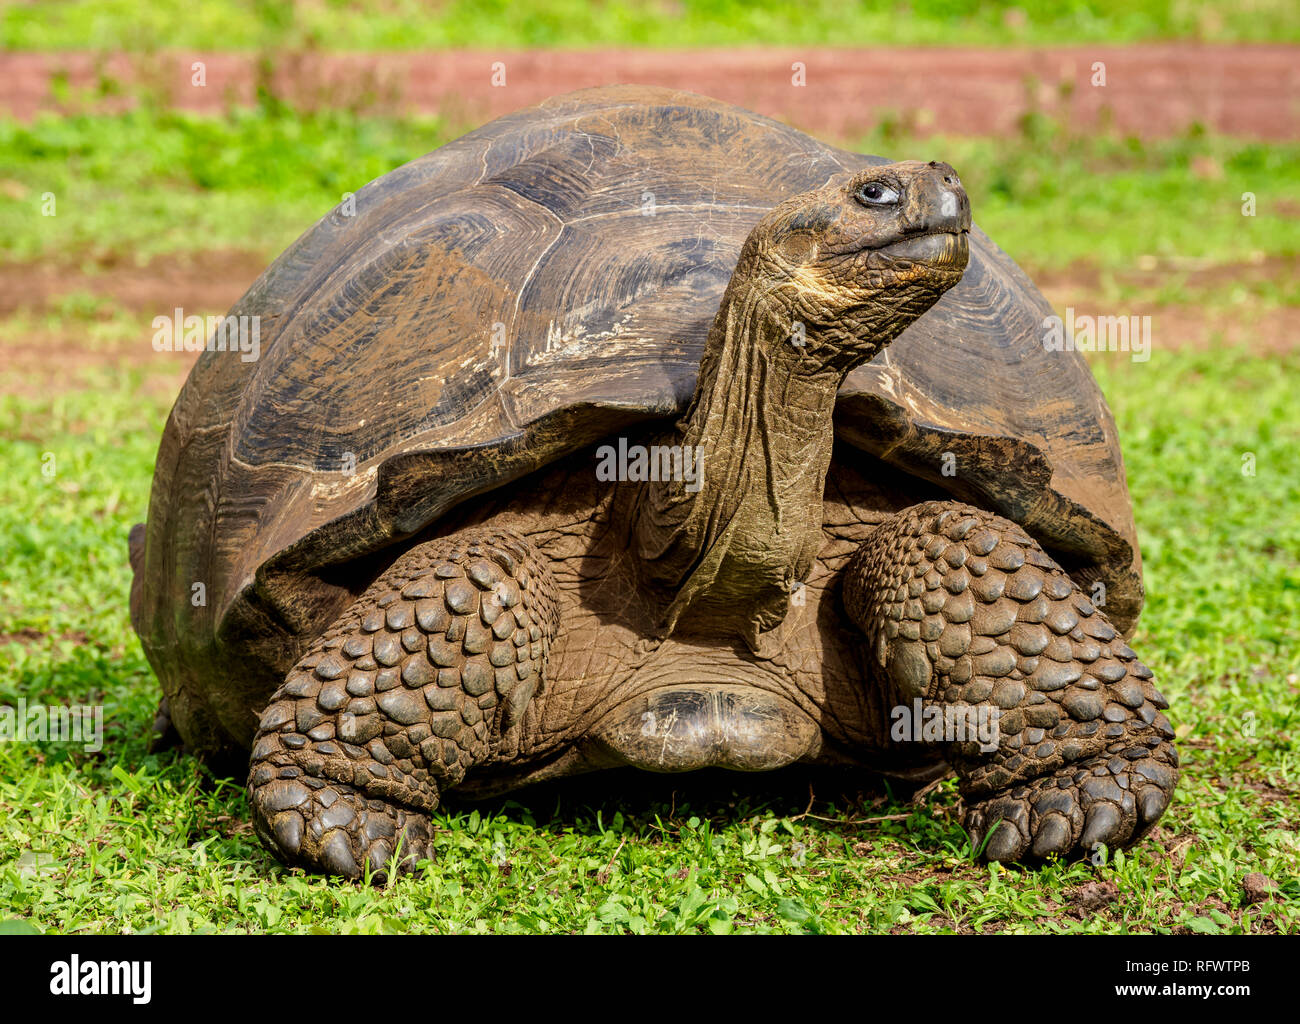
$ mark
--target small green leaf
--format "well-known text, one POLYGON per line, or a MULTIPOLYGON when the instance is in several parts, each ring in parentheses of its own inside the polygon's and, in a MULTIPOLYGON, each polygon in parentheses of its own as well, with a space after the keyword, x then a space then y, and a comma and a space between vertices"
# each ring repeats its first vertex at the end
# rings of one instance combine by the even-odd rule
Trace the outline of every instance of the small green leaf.
POLYGON ((734 923, 730 918, 724 916, 720 917, 715 914, 707 919, 707 925, 711 933, 717 935, 727 935, 732 933, 734 929, 734 923))
POLYGON ((811 912, 798 901, 787 898, 783 898, 777 901, 776 911, 784 919, 800 924, 808 922, 813 916, 811 912))

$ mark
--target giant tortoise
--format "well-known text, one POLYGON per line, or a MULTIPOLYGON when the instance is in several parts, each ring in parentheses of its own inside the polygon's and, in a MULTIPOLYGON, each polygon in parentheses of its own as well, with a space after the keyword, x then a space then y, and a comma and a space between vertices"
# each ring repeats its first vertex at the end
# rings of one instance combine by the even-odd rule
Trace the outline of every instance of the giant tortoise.
POLYGON ((1125 640, 1143 604, 1140 564, 1115 423, 1081 355, 1042 344, 1048 304, 1012 261, 974 226, 958 175, 946 163, 891 162, 830 147, 775 121, 686 92, 618 86, 569 94, 497 120, 368 184, 282 253, 231 311, 260 327, 260 359, 212 348, 199 358, 165 426, 146 523, 132 532, 132 620, 165 694, 159 717, 193 753, 225 767, 251 750, 248 789, 256 831, 284 862, 349 877, 409 868, 429 852, 430 817, 447 791, 485 795, 554 777, 627 764, 655 772, 832 764, 923 780, 956 770, 972 836, 992 860, 1031 860, 1135 842, 1163 813, 1179 773, 1164 701, 1125 640))

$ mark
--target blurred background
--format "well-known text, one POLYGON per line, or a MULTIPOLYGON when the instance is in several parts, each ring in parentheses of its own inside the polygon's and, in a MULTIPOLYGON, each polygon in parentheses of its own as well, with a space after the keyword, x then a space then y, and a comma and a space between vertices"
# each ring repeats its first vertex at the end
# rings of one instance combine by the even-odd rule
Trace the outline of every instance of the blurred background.
MULTIPOLYGON (((579 87, 625 82, 676 86, 741 104, 847 148, 897 158, 945 159, 961 172, 978 223, 1021 264, 1059 311, 1153 318, 1150 360, 1099 352, 1089 357, 1119 422, 1145 559, 1149 602, 1133 644, 1158 673, 1187 755, 1188 774, 1145 867, 1189 879, 1191 896, 1155 885, 1129 909, 1149 925, 1194 931, 1243 928, 1238 878, 1249 868, 1294 874, 1298 806, 1293 728, 1300 701, 1300 481, 1295 397, 1300 385, 1300 5, 1294 0, 774 0, 140 0, 0 0, 0 433, 9 470, 0 481, 0 698, 104 703, 110 739, 103 761, 52 760, 33 790, 0 786, 0 861, 25 858, 29 876, 92 839, 46 840, 14 822, 38 798, 56 820, 100 821, 90 832, 131 852, 147 841, 150 862, 189 865, 189 841, 135 820, 136 835, 88 810, 96 800, 155 800, 234 857, 261 863, 252 836, 221 824, 243 820, 240 793, 194 798, 192 763, 141 761, 157 688, 127 622, 126 530, 144 516, 161 427, 194 356, 152 350, 154 316, 223 314, 285 246, 359 186, 499 115, 579 87)), ((198 895, 163 909, 124 910, 94 888, 75 906, 58 891, 26 888, 0 877, 0 897, 47 924, 163 920, 184 931, 198 895)), ((864 928, 988 911, 985 921, 1026 921, 1024 907, 1002 907, 979 879, 940 914, 922 898, 864 903, 853 912, 864 928)), ((868 893, 893 862, 857 850, 864 872, 852 883, 868 893)), ((1294 878, 1290 908, 1271 911, 1274 930, 1296 927, 1294 878)), ((1124 928, 1124 917, 1082 914, 1079 927, 1124 928)), ((905 836, 907 823, 886 821, 878 834, 905 836)), ((198 913, 222 927, 220 902, 198 913)))
POLYGON ((1292 0, 1135 0, 1125 3, 1018 0, 794 0, 760 3, 725 0, 360 0, 157 0, 136 4, 114 0, 0 1, 0 333, 6 368, 62 377, 94 367, 96 359, 51 363, 45 355, 65 345, 168 377, 150 386, 174 390, 188 367, 154 360, 141 328, 161 308, 223 313, 280 250, 351 190, 493 117, 576 88, 620 82, 671 85, 741 104, 840 145, 896 158, 941 157, 961 170, 981 225, 1029 271, 1057 305, 1102 305, 1115 314, 1158 313, 1159 345, 1183 349, 1246 341, 1260 352, 1287 349, 1297 326, 1296 229, 1300 219, 1300 6, 1292 0))

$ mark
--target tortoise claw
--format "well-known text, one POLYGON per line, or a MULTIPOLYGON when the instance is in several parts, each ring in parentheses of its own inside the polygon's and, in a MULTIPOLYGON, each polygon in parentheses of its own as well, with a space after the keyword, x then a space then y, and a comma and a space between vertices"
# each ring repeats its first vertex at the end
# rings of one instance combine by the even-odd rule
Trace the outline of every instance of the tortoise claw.
POLYGON ((373 883, 387 882, 394 852, 400 856, 396 866, 398 873, 410 872, 430 854, 431 827, 428 815, 371 799, 351 785, 299 776, 274 779, 249 785, 254 826, 260 838, 286 863, 351 879, 364 878, 368 866, 373 883))
POLYGON ((1109 849, 1128 847, 1147 833, 1167 808, 1177 777, 1177 756, 1171 744, 1163 740, 1153 748, 1144 748, 1143 758, 1136 760, 1104 754, 1069 766, 973 804, 966 814, 966 824, 977 850, 992 831, 981 853, 984 859, 997 861, 1042 860, 1052 856, 1088 855, 1103 845, 1109 849))

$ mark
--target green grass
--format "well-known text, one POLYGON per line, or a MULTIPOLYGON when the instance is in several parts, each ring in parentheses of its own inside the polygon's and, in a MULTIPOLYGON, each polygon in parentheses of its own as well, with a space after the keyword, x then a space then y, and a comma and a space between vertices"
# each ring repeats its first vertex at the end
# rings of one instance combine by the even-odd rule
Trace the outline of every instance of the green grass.
POLYGON ((1121 5, 1101 0, 984 0, 975 3, 958 0, 782 0, 766 3, 749 0, 603 0, 445 0, 436 4, 414 0, 314 0, 209 0, 201 4, 164 0, 133 4, 115 0, 67 0, 56 5, 7 0, 0 11, 0 47, 11 49, 62 49, 85 48, 140 50, 183 47, 232 49, 306 47, 340 50, 399 50, 456 47, 479 48, 752 45, 993 45, 1041 43, 1126 42, 1153 39, 1192 39, 1217 41, 1300 40, 1300 14, 1291 0, 1243 0, 1196 3, 1185 0, 1139 0, 1121 5))
POLYGON ((1180 736, 1186 771, 1159 836, 1103 866, 1053 864, 1035 872, 973 864, 950 782, 915 809, 868 786, 865 797, 828 777, 729 778, 601 779, 555 784, 476 808, 457 806, 437 815, 436 859, 422 872, 379 891, 286 872, 261 849, 245 825, 247 810, 239 785, 209 779, 193 760, 144 751, 158 689, 128 624, 125 532, 145 510, 153 455, 168 402, 140 371, 112 371, 71 362, 61 392, 0 398, 0 438, 10 455, 0 485, 0 544, 7 556, 0 588, 0 631, 18 637, 0 648, 0 702, 103 704, 106 745, 97 755, 50 744, 0 743, 0 915, 48 931, 725 931, 992 930, 1059 932, 1298 930, 1296 733, 1300 728, 1300 519, 1300 481, 1293 466, 1300 435, 1293 413, 1300 355, 1262 359, 1233 351, 1181 355, 1158 349, 1146 364, 1103 362, 1097 370, 1120 423, 1145 556, 1149 602, 1134 644, 1156 671, 1180 736), (1243 907, 1241 877, 1260 870, 1283 885, 1275 901, 1243 907), (1114 899, 1096 910, 1079 901, 1091 882, 1114 883, 1114 899), (856 819, 897 814, 908 820, 853 824, 856 819), (1254 453, 1256 475, 1242 476, 1242 456, 1254 453), (45 452, 55 455, 55 476, 41 475, 45 452), (805 817, 809 781, 817 787, 811 816, 805 817))
MULTIPOLYGON (((439 120, 365 117, 351 113, 301 114, 270 104, 217 118, 145 109, 119 116, 46 117, 28 125, 0 120, 0 260, 108 261, 225 248, 252 250, 268 260, 339 202, 345 193, 461 134, 459 127, 439 120), (54 194, 55 216, 41 215, 45 194, 54 194)), ((869 137, 851 141, 851 147, 896 158, 942 158, 956 166, 968 188, 977 220, 1005 249, 1033 269, 1065 267, 1080 261, 1117 272, 1154 262, 1162 264, 1233 263, 1273 257, 1294 258, 1300 248, 1300 143, 1267 144, 1199 134, 1158 142, 1072 134, 1046 119, 1028 118, 1020 135, 1012 139, 918 138, 909 126, 886 117, 869 137), (1244 192, 1256 195, 1257 216, 1242 216, 1244 192)))
POLYGON ((0 193, 0 259, 102 260, 130 253, 137 258, 218 248, 252 249, 270 259, 349 192, 459 135, 434 118, 404 119, 363 118, 347 113, 299 114, 271 105, 218 118, 142 110, 121 116, 44 117, 29 125, 0 121, 0 193), (54 194, 54 216, 42 215, 45 193, 54 194))

